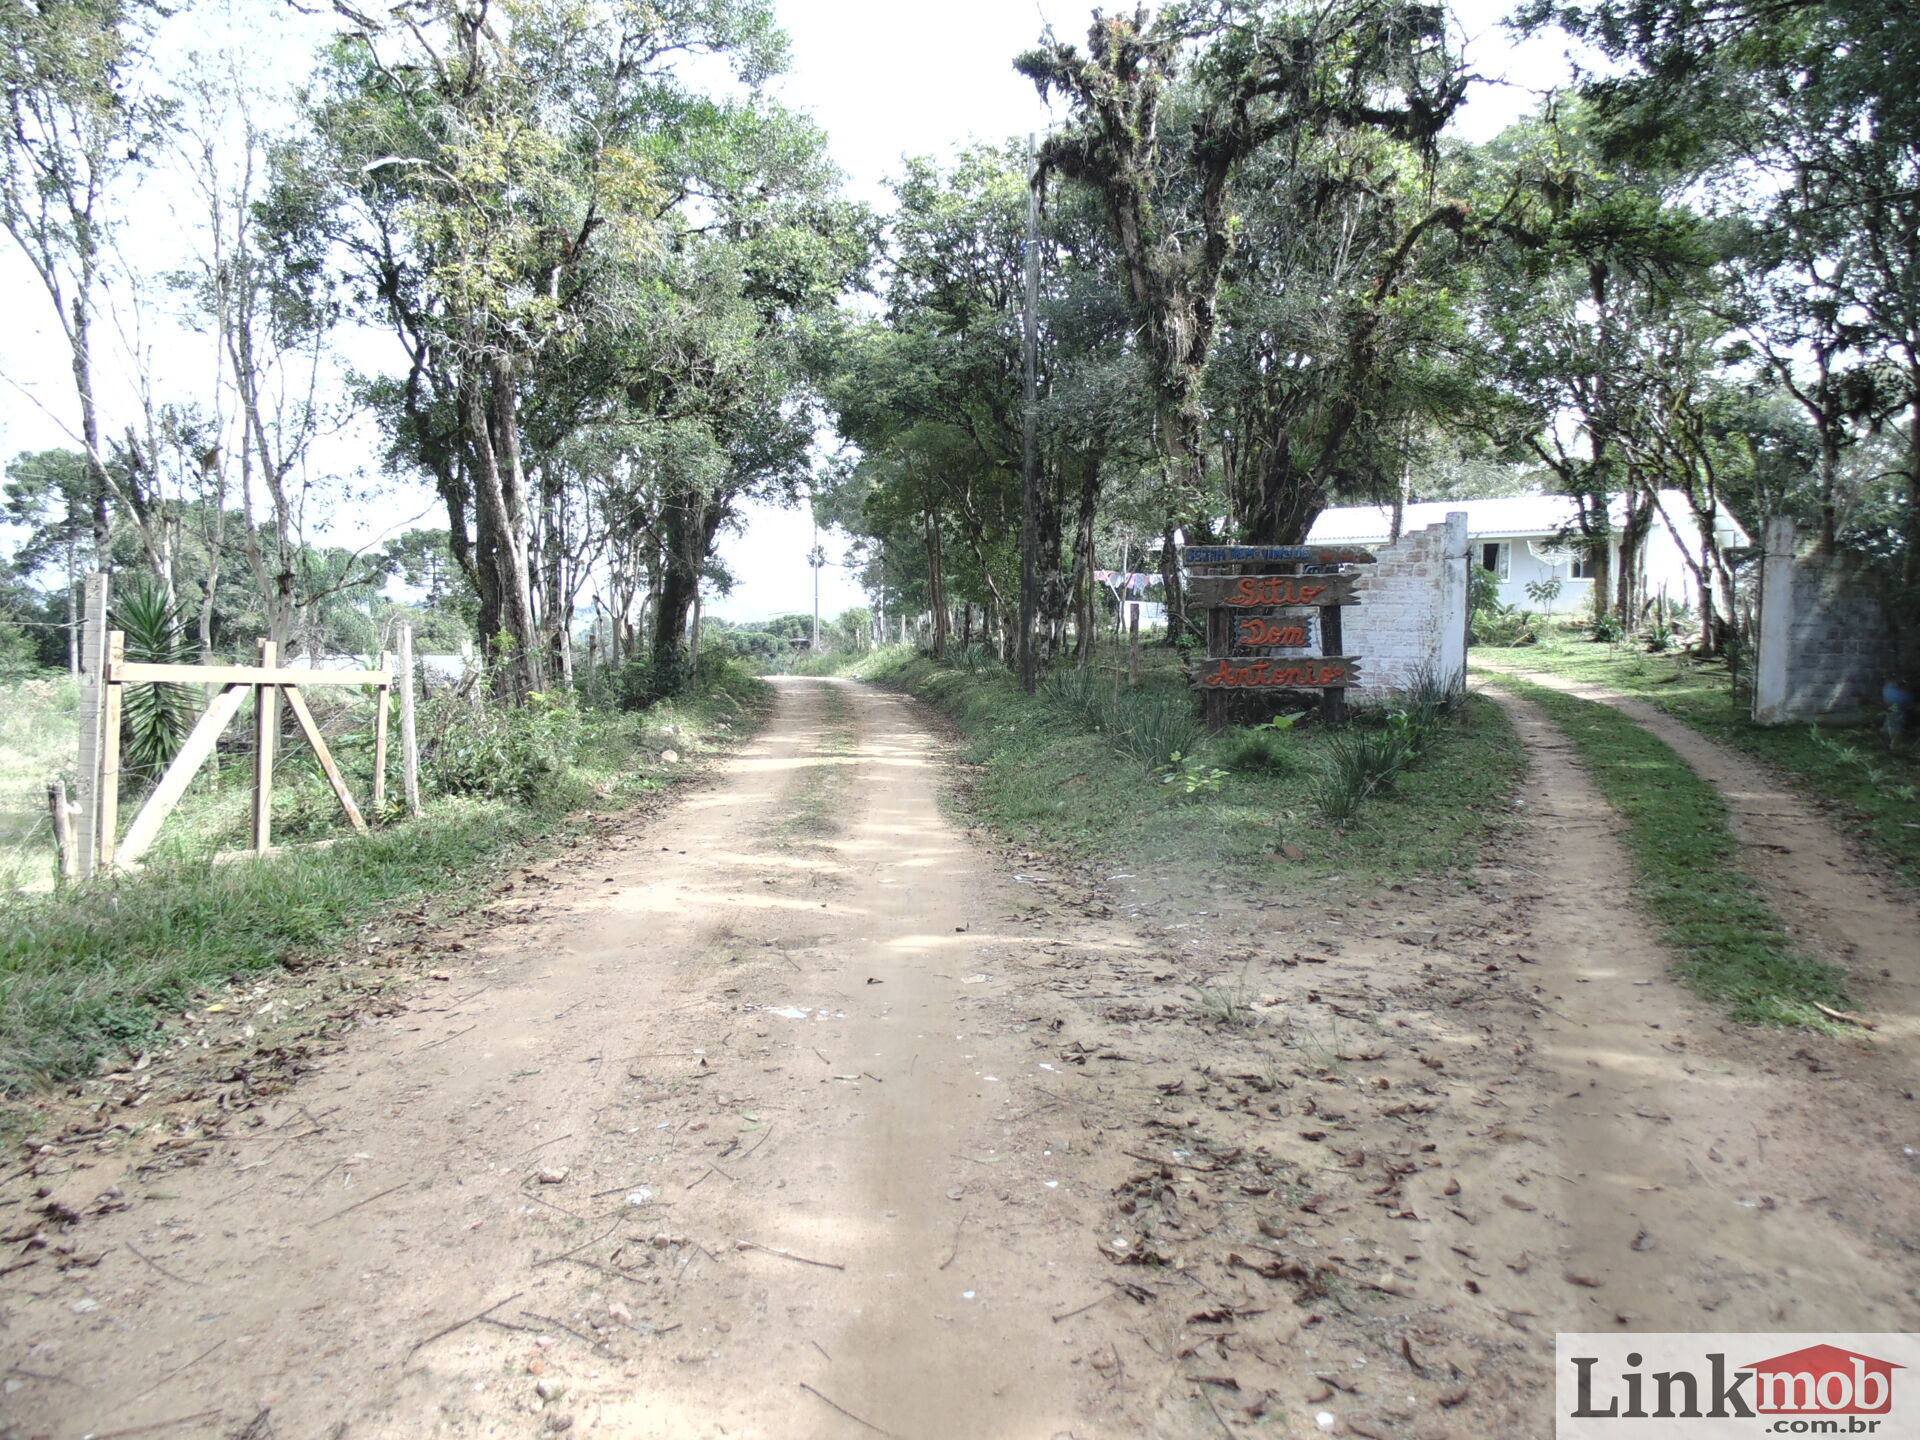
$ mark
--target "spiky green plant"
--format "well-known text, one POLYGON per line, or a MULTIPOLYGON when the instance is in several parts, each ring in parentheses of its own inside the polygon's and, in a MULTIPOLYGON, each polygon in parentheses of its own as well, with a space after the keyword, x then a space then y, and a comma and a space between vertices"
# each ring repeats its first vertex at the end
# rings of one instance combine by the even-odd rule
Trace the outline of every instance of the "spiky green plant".
MULTIPOLYGON (((122 769, 148 779, 157 778, 180 749, 199 709, 197 692, 187 686, 167 682, 125 686, 122 707, 122 769)), ((140 576, 127 583, 112 608, 111 624, 125 636, 125 657, 130 662, 157 664, 188 664, 195 658, 187 633, 185 611, 155 579, 140 576)))

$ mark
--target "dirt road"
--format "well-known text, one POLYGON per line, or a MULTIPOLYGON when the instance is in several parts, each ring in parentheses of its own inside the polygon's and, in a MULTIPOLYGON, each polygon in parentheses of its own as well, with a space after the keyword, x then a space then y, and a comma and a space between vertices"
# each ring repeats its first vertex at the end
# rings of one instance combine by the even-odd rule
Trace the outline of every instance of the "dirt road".
POLYGON ((1558 1328, 1901 1329, 1920 1306, 1911 1052, 1904 1039, 1761 1035, 1731 1028, 1678 992, 1630 910, 1631 884, 1602 805, 1536 714, 1512 707, 1536 762, 1513 832, 1484 863, 1391 890, 1223 888, 1209 875, 1079 877, 988 845, 941 814, 939 747, 912 701, 836 681, 787 681, 764 734, 672 813, 525 877, 441 969, 272 1102, 227 1121, 178 1111, 173 1138, 115 1134, 49 1151, 0 1201, 23 1267, 4 1278, 5 1436, 730 1436, 1003 1440, 1145 1436, 1531 1437, 1545 1434, 1552 1336, 1558 1328))
MULTIPOLYGON (((209 1433, 266 1412, 279 1435, 531 1435, 568 1418, 605 1435, 858 1435, 866 1423, 913 1435, 1047 1436, 1072 1426, 1080 1385, 1076 1351, 1046 1318, 1104 1289, 1101 1262, 1083 1239, 1072 1135, 1009 1144, 1010 1124, 1059 1085, 1005 997, 992 956, 1043 942, 1046 932, 1003 924, 1007 893, 938 811, 932 742, 896 698, 826 681, 789 686, 774 725, 713 784, 648 833, 627 836, 529 924, 502 927, 446 985, 456 1002, 422 1000, 338 1056, 210 1165, 124 1186, 145 1201, 91 1223, 86 1244, 108 1258, 16 1297, 7 1332, 22 1370, 61 1377, 11 1386, 8 1410, 18 1434, 96 1435, 206 1411, 209 1433)), ((60 1192, 80 1211, 104 1185, 99 1168, 72 1175, 60 1192)))

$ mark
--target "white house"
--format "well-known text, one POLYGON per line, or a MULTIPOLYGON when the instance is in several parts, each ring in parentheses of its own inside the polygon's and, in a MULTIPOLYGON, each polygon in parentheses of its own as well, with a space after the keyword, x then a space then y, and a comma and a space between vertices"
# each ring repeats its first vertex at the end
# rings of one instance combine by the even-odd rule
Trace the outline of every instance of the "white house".
MULTIPOLYGON (((1501 601, 1534 610, 1544 607, 1528 595, 1526 585, 1558 578, 1562 584, 1552 609, 1567 614, 1590 598, 1593 565, 1565 537, 1579 535, 1576 501, 1568 496, 1537 494, 1516 497, 1416 503, 1403 507, 1401 532, 1405 534, 1443 522, 1450 512, 1466 513, 1471 560, 1497 576, 1501 601)), ((1645 595, 1693 605, 1697 590, 1687 557, 1699 558, 1697 514, 1683 491, 1661 491, 1642 558, 1645 595)), ((1334 507, 1320 513, 1307 538, 1309 543, 1385 545, 1391 533, 1391 506, 1334 507)), ((1747 533, 1724 511, 1715 524, 1723 548, 1749 545, 1747 533)), ((1624 517, 1624 498, 1615 498, 1612 516, 1612 556, 1617 574, 1618 532, 1624 517)))

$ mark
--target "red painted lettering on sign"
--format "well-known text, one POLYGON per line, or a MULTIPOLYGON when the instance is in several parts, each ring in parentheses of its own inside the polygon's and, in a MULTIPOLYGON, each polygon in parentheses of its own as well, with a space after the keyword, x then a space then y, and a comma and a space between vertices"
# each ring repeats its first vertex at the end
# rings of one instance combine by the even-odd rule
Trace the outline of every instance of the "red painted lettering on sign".
POLYGON ((1269 646, 1304 646, 1307 642, 1307 630, 1299 625, 1283 625, 1261 617, 1236 619, 1235 644, 1248 647, 1269 646))
POLYGON ((1344 657, 1265 659, 1243 662, 1230 659, 1218 659, 1213 668, 1201 674, 1197 684, 1212 689, 1311 688, 1341 687, 1352 683, 1351 661, 1344 657))
POLYGON ((1279 605, 1315 605, 1331 588, 1326 583, 1293 577, 1244 577, 1239 580, 1227 601, 1230 606, 1241 607, 1279 605))

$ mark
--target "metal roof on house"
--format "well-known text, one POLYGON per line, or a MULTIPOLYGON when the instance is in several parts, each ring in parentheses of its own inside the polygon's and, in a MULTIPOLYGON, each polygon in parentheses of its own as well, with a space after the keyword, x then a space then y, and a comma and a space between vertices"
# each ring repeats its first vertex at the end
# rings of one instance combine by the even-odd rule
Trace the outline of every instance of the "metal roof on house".
MULTIPOLYGON (((1466 513, 1469 539, 1536 538, 1578 532, 1578 509, 1572 496, 1537 494, 1524 496, 1415 503, 1403 507, 1402 534, 1443 523, 1450 512, 1466 513)), ((1333 507, 1321 512, 1306 538, 1309 543, 1385 543, 1392 531, 1392 511, 1390 505, 1333 507)), ((1685 532, 1691 532, 1695 520, 1691 504, 1684 492, 1665 490, 1659 494, 1666 515, 1685 532)), ((1722 512, 1717 527, 1724 545, 1741 546, 1751 543, 1746 533, 1733 518, 1722 512)), ((1624 498, 1616 497, 1611 508, 1616 526, 1624 516, 1624 498)))

